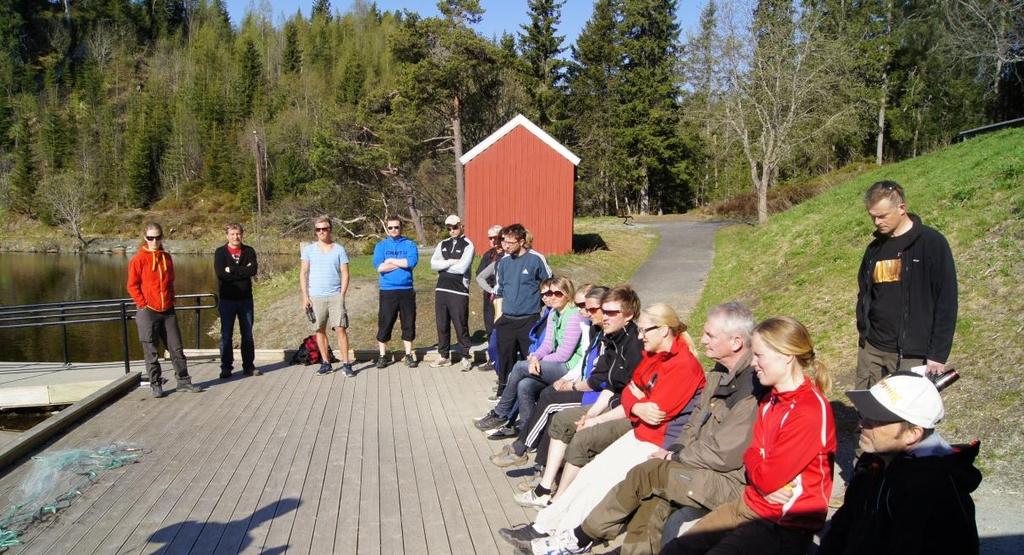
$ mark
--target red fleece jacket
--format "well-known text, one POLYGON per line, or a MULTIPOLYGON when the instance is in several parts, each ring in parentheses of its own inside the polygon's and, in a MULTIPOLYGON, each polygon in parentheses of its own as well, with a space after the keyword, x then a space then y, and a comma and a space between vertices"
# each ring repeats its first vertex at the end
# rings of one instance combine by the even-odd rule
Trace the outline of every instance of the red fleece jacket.
POLYGON ((642 360, 633 373, 632 383, 644 393, 645 397, 637 398, 628 386, 622 393, 621 403, 633 427, 637 439, 661 446, 668 426, 673 418, 678 415, 692 398, 697 390, 705 385, 705 376, 702 368, 680 335, 675 340, 670 351, 651 354, 644 351, 642 360), (659 426, 651 426, 632 414, 632 407, 639 402, 654 402, 667 415, 659 426))
POLYGON ((836 450, 835 424, 828 400, 808 377, 795 391, 780 393, 774 390, 760 403, 750 445, 744 456, 748 484, 744 491, 744 501, 757 514, 786 528, 816 531, 822 528, 825 522, 832 486, 833 466, 836 450), (794 495, 783 505, 770 503, 763 497, 789 484, 794 495))
POLYGON ((164 312, 174 307, 174 272, 173 263, 170 255, 161 249, 151 250, 142 246, 129 262, 127 282, 127 291, 139 309, 146 308, 159 312, 164 312))

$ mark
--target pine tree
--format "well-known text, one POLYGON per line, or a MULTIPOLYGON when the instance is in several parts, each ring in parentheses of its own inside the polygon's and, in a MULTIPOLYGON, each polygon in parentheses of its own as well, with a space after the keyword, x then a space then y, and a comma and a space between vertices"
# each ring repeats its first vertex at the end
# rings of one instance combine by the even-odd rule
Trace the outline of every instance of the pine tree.
POLYGON ((38 174, 32 147, 32 130, 28 121, 22 120, 15 125, 14 132, 14 161, 10 179, 10 201, 11 207, 15 212, 29 216, 34 216, 38 213, 34 203, 38 174))
POLYGON ((568 68, 568 105, 571 119, 574 123, 573 149, 582 157, 578 171, 577 205, 581 211, 601 214, 625 211, 620 205, 623 162, 617 136, 618 79, 621 56, 621 39, 617 22, 617 3, 613 0, 597 0, 593 13, 585 25, 572 48, 572 62, 568 68))
POLYGON ((682 210, 690 205, 691 199, 682 172, 685 153, 676 133, 678 118, 677 100, 680 95, 674 68, 678 51, 678 25, 675 19, 676 0, 624 0, 622 4, 622 81, 619 116, 623 146, 629 157, 629 175, 638 186, 636 193, 640 213, 656 212, 666 207, 682 210))
POLYGON ((240 58, 240 80, 239 85, 240 115, 243 120, 252 114, 254 106, 260 95, 263 79, 263 69, 259 54, 253 41, 249 38, 245 38, 240 58))
POLYGON ((481 21, 484 10, 481 6, 478 0, 438 0, 437 5, 438 11, 450 24, 458 26, 464 26, 472 24, 476 24, 481 21))
POLYGON ((302 54, 298 39, 298 32, 296 24, 290 20, 284 27, 285 37, 285 43, 282 64, 284 73, 296 73, 300 71, 301 67, 301 58, 302 54))
POLYGON ((558 117, 557 113, 562 94, 565 63, 558 57, 564 50, 562 43, 564 37, 556 34, 556 28, 560 20, 560 12, 565 0, 528 0, 530 23, 521 27, 519 43, 522 56, 528 67, 526 78, 526 87, 531 100, 538 124, 542 127, 547 127, 558 117))
POLYGON ((311 19, 323 18, 329 20, 331 17, 331 7, 330 0, 314 0, 311 12, 311 19))

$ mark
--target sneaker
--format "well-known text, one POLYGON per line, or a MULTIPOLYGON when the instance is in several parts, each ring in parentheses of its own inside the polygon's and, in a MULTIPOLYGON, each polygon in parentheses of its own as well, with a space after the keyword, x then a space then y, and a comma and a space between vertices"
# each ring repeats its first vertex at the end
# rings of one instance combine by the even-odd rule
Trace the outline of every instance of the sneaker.
POLYGON ((521 466, 528 462, 528 458, 525 454, 521 456, 516 454, 512 445, 506 445, 499 453, 490 457, 490 461, 495 465, 501 468, 512 466, 521 466))
POLYGON ((154 383, 151 385, 152 395, 155 398, 162 398, 165 394, 162 387, 161 383, 154 383))
POLYGON ((531 542, 531 550, 533 554, 550 555, 567 555, 587 553, 591 550, 592 542, 584 546, 579 546, 578 541, 573 529, 569 528, 561 531, 554 535, 536 539, 531 542))
POLYGON ((429 367, 434 368, 447 367, 452 365, 451 359, 447 357, 441 358, 431 363, 429 367))
POLYGON ((229 379, 231 375, 231 370, 221 370, 219 374, 219 378, 222 379, 229 379))
POLYGON ((478 370, 484 372, 491 372, 496 371, 496 370, 492 363, 488 361, 488 362, 485 363, 477 367, 478 370))
POLYGON ((350 378, 356 376, 356 374, 352 367, 351 363, 342 363, 340 368, 343 372, 345 376, 350 378))
POLYGON ((538 474, 532 478, 526 481, 521 482, 517 484, 517 489, 522 492, 533 491, 541 482, 542 476, 538 474))
POLYGON ((513 426, 507 424, 497 428, 493 429, 486 432, 489 440, 501 440, 514 438, 519 435, 518 430, 513 426))
POLYGON ((473 366, 472 360, 469 356, 461 358, 463 359, 460 362, 459 367, 462 372, 467 372, 471 370, 473 366))
POLYGON ((403 361, 406 366, 410 368, 414 368, 418 367, 419 363, 414 354, 412 353, 407 353, 404 358, 403 361))
POLYGON ((550 504, 551 494, 547 494, 538 496, 535 492, 535 490, 529 490, 531 491, 521 493, 514 496, 515 502, 521 506, 529 508, 533 508, 542 509, 546 507, 550 504))
POLYGON ((531 546, 531 542, 534 540, 547 537, 547 534, 542 533, 533 528, 532 524, 527 523, 518 525, 512 528, 501 528, 498 533, 502 538, 517 548, 522 549, 529 550, 531 546))
POLYGON ((253 370, 248 371, 244 371, 244 374, 248 376, 259 376, 263 374, 259 369, 255 368, 251 369, 253 370))
POLYGON ((330 373, 332 370, 331 364, 328 362, 323 362, 316 371, 317 374, 324 375, 330 373))
POLYGON ((499 401, 500 397, 496 392, 495 393, 487 397, 486 400, 493 404, 495 404, 499 401))
POLYGON ((377 369, 381 369, 386 368, 389 364, 384 355, 380 356, 379 356, 376 362, 376 367, 377 369))
POLYGON ((499 416, 491 410, 489 413, 479 420, 477 420, 474 424, 476 428, 482 431, 487 431, 501 426, 505 424, 507 420, 499 416))

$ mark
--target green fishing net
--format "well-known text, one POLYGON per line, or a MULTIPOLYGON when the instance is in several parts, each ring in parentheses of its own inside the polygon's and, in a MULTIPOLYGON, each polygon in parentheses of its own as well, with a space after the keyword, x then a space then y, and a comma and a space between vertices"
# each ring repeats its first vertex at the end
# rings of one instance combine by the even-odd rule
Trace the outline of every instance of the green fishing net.
POLYGON ((32 458, 31 467, 22 482, 4 495, 3 501, 7 504, 0 520, 0 551, 20 543, 19 537, 33 524, 49 517, 66 508, 105 472, 137 462, 144 452, 138 445, 124 443, 116 443, 95 449, 72 449, 43 454, 32 458))

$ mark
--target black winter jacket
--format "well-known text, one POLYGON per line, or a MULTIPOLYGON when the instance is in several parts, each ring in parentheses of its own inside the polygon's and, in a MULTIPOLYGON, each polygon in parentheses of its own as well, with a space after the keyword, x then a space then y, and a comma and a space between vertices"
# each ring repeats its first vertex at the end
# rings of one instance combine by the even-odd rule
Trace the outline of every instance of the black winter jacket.
POLYGON ((228 300, 252 300, 252 278, 257 275, 258 267, 256 252, 252 247, 243 244, 241 247, 242 251, 238 262, 235 261, 228 251, 226 245, 217 248, 214 254, 214 265, 219 284, 219 292, 220 298, 228 300), (232 268, 230 272, 224 270, 228 267, 232 268))
POLYGON ((615 394, 609 406, 613 407, 618 405, 621 393, 629 383, 636 368, 642 359, 643 345, 638 338, 638 329, 635 322, 631 320, 620 331, 607 335, 602 335, 601 340, 604 345, 604 352, 597 360, 587 382, 592 391, 600 391, 604 389, 611 389, 615 394))
POLYGON ((972 465, 979 450, 979 442, 955 447, 950 455, 915 457, 908 455, 897 456, 887 465, 876 455, 864 454, 859 461, 845 496, 844 504, 832 518, 831 525, 816 555, 892 554, 901 555, 952 553, 960 555, 972 555, 980 552, 974 504, 969 494, 981 483, 981 472, 972 465))
MULTIPOLYGON (((901 253, 903 308, 898 341, 899 351, 905 357, 914 356, 945 363, 951 350, 958 310, 956 270, 948 242, 940 232, 922 224, 918 216, 911 214, 914 225, 908 233, 910 242, 901 253)), ((863 346, 871 325, 868 318, 870 311, 873 271, 881 246, 887 238, 875 232, 875 238, 868 246, 863 257, 858 276, 859 289, 856 314, 860 345, 863 346)))

